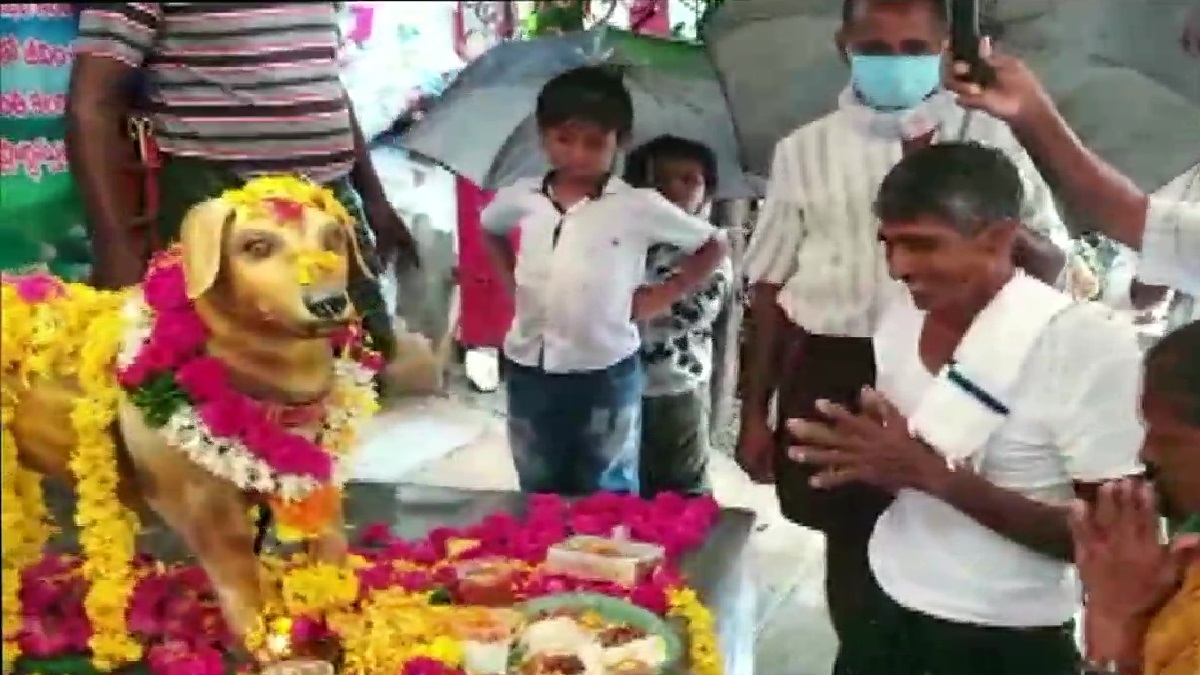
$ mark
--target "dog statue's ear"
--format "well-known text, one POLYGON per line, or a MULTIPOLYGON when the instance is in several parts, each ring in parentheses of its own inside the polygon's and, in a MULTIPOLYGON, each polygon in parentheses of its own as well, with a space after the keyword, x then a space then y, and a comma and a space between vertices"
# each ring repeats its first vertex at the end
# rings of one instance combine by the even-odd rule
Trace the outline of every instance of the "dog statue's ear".
POLYGON ((236 212, 231 204, 219 198, 213 198, 193 206, 185 215, 180 230, 186 291, 189 299, 195 300, 205 293, 216 281, 220 270, 225 236, 234 219, 236 212))
POLYGON ((377 275, 364 257, 362 244, 359 238, 358 229, 354 222, 342 223, 347 235, 353 259, 352 264, 356 265, 364 279, 375 280, 377 275))

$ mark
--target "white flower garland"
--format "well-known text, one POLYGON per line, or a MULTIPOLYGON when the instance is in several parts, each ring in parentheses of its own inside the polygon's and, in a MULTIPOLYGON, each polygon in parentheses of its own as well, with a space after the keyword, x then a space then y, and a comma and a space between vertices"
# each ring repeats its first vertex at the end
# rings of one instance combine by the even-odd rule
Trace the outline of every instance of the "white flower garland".
MULTIPOLYGON (((210 432, 194 407, 184 404, 172 415, 160 431, 169 444, 187 455, 189 459, 215 476, 232 482, 240 488, 276 496, 285 500, 300 500, 320 486, 319 482, 307 476, 275 472, 268 464, 254 455, 237 439, 219 437, 210 432)), ((351 358, 339 356, 334 363, 334 382, 320 435, 352 443, 379 404, 373 383, 374 373, 351 358)), ((134 294, 122 310, 128 327, 117 362, 120 369, 128 366, 149 340, 153 325, 153 312, 144 302, 140 294, 134 294)), ((327 449, 333 455, 334 473, 333 482, 340 487, 349 477, 349 463, 346 457, 327 449)))

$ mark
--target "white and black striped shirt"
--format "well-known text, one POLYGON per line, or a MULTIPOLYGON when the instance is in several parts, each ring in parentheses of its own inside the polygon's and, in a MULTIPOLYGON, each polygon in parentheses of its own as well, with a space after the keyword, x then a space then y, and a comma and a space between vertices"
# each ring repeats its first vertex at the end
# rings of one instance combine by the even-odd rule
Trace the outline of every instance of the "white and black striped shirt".
POLYGON ((1050 190, 1005 123, 977 112, 968 114, 947 95, 937 94, 913 114, 902 119, 864 107, 847 91, 838 110, 793 132, 777 144, 764 205, 744 259, 749 283, 766 282, 783 285, 777 302, 792 321, 812 333, 836 336, 869 337, 886 300, 898 286, 889 276, 872 206, 883 178, 902 159, 902 140, 935 130, 934 140, 956 138, 965 129, 965 138, 997 147, 1011 156, 1024 177, 1026 202, 1022 217, 1024 224, 1067 250, 1071 242, 1050 190))

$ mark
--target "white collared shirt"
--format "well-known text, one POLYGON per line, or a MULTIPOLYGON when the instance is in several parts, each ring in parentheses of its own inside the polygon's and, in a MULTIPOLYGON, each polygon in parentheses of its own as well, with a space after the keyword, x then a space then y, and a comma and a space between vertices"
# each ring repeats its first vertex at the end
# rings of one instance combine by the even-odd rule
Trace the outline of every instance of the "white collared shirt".
MULTIPOLYGON (((792 322, 813 333, 835 336, 871 337, 877 319, 896 282, 889 277, 873 208, 882 179, 903 158, 902 137, 920 136, 923 130, 937 130, 936 140, 957 139, 967 114, 949 95, 937 94, 903 120, 892 114, 876 113, 844 93, 836 111, 793 132, 777 144, 765 201, 743 261, 749 283, 765 282, 783 285, 777 301, 792 322)), ((1024 225, 1048 237, 1063 250, 1070 249, 1070 239, 1050 190, 1005 123, 976 111, 965 128, 967 139, 989 144, 1006 152, 1020 170, 1025 186, 1024 225)))
MULTIPOLYGON (((1041 502, 1066 506, 1074 496, 1073 482, 1095 483, 1139 472, 1138 454, 1144 435, 1137 412, 1142 372, 1141 353, 1133 326, 1096 303, 1080 302, 1055 315, 1029 351, 1011 395, 1010 414, 984 445, 979 473, 994 485, 1041 502)), ((1076 612, 1080 595, 1072 567, 1007 539, 936 498, 917 491, 903 489, 877 522, 869 543, 869 562, 880 587, 901 606, 949 621, 989 626, 1029 627, 1061 625, 1076 612)), ((925 315, 909 303, 896 303, 888 309, 873 340, 878 368, 877 387, 905 416, 911 416, 934 379, 920 359, 918 344, 925 315)))
POLYGON ((501 235, 519 225, 521 236, 515 271, 516 292, 514 321, 505 339, 504 354, 516 363, 556 373, 591 371, 607 368, 639 351, 639 331, 632 319, 632 298, 635 290, 646 282, 647 251, 655 244, 668 244, 692 253, 719 233, 709 222, 685 213, 652 189, 636 189, 613 176, 595 198, 584 199, 562 213, 546 193, 544 179, 524 179, 498 191, 480 217, 485 231, 501 235))

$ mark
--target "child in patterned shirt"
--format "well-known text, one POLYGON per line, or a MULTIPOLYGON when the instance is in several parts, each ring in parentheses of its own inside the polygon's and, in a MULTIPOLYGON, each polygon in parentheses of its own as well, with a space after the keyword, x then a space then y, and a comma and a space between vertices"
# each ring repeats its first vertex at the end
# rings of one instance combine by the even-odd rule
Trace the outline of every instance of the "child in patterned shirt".
MULTIPOLYGON (((642 441, 640 459, 641 494, 649 496, 666 491, 692 495, 710 492, 707 472, 709 449, 708 421, 710 402, 708 382, 713 368, 712 330, 731 286, 732 268, 727 256, 701 288, 673 303, 669 314, 654 318, 641 326, 645 386, 642 403, 642 441)), ((635 187, 651 187, 689 214, 702 214, 707 208, 717 182, 716 162, 712 151, 702 144, 672 136, 660 136, 629 153, 625 180, 635 187)), ((659 244, 648 250, 648 283, 659 283, 673 275, 683 252, 669 245, 659 244)))

